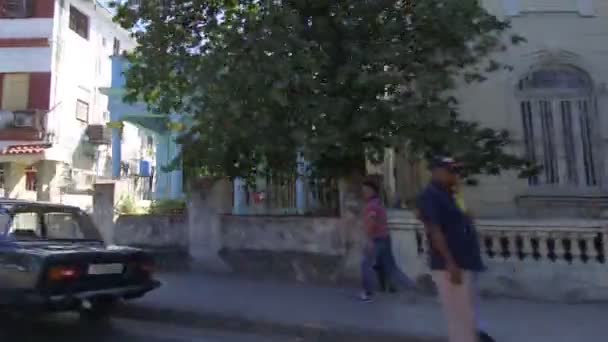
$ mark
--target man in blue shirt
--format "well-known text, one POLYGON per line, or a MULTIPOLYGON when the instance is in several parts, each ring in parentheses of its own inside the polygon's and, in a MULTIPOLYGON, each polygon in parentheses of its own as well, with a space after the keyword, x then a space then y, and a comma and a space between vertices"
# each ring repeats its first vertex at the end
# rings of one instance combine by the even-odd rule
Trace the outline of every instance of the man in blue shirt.
POLYGON ((484 266, 482 261, 478 237, 472 221, 458 206, 454 197, 453 190, 459 179, 460 166, 452 159, 447 157, 437 157, 431 162, 432 182, 422 191, 417 200, 418 215, 424 225, 430 241, 429 256, 433 279, 436 285, 448 324, 449 342, 478 342, 479 338, 477 333, 475 308, 476 294, 474 283, 476 273, 483 271, 484 266))

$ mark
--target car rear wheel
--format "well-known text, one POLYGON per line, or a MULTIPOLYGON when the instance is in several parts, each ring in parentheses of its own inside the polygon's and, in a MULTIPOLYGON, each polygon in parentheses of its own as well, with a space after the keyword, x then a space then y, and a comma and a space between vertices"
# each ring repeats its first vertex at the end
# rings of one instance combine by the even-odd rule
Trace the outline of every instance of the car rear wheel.
POLYGON ((90 322, 104 322, 109 320, 114 311, 116 307, 116 300, 105 299, 103 300, 98 300, 92 301, 87 305, 83 305, 80 311, 80 318, 85 321, 90 322))

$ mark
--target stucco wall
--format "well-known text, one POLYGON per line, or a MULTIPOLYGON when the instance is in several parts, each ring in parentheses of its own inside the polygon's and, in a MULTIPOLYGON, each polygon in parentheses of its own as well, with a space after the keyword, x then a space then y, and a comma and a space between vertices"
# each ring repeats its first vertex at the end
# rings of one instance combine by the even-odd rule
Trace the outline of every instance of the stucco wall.
MULTIPOLYGON (((104 112, 108 110, 108 97, 100 93, 99 88, 109 86, 111 82, 112 68, 110 57, 113 51, 113 38, 118 38, 121 42, 121 48, 126 49, 133 48, 134 44, 127 34, 111 21, 111 17, 106 9, 96 6, 91 2, 79 0, 64 1, 64 6, 56 6, 53 30, 53 47, 52 64, 53 78, 51 90, 51 107, 55 109, 47 115, 49 130, 55 133, 59 144, 54 147, 52 153, 52 158, 70 163, 76 158, 78 162, 78 168, 94 171, 94 158, 89 155, 84 155, 77 149, 88 124, 76 119, 76 101, 81 100, 89 103, 89 123, 104 123, 104 112), (89 38, 85 39, 77 34, 69 28, 69 12, 71 4, 90 18, 89 38)), ((111 154, 103 148, 100 159, 104 159, 111 154)))
POLYGON ((232 271, 255 276, 268 276, 286 278, 304 282, 334 282, 348 277, 343 273, 347 247, 341 227, 339 218, 283 216, 240 216, 226 215, 221 217, 221 226, 220 230, 222 247, 220 254, 225 262, 230 266, 232 271))
POLYGON ((124 215, 117 218, 115 223, 114 234, 114 243, 118 245, 138 246, 146 248, 173 249, 181 251, 186 251, 188 247, 188 230, 186 216, 158 215, 124 215))
MULTIPOLYGON (((608 81, 608 51, 603 47, 608 39, 608 2, 596 0, 579 0, 593 5, 593 16, 583 16, 577 12, 552 13, 545 12, 520 13, 516 16, 506 17, 509 4, 521 2, 509 0, 495 1, 488 0, 483 2, 490 11, 500 17, 510 19, 512 23, 512 33, 521 34, 528 42, 511 48, 496 58, 514 67, 514 71, 489 75, 489 79, 481 84, 469 86, 461 85, 457 94, 461 101, 461 111, 465 118, 477 121, 486 126, 501 129, 508 129, 513 135, 515 142, 511 150, 519 154, 524 152, 520 107, 515 92, 516 82, 534 66, 545 63, 562 63, 572 65, 586 71, 593 79, 597 103, 601 137, 599 143, 604 150, 607 146, 608 130, 608 93, 602 89, 608 81)), ((506 217, 518 214, 515 204, 516 197, 530 190, 526 180, 519 179, 513 174, 506 173, 498 177, 486 177, 481 179, 480 186, 467 190, 467 196, 471 206, 477 211, 487 216, 496 217, 506 217)), ((606 157, 600 164, 606 180, 606 157)), ((603 158, 604 152, 595 157, 603 158)))
POLYGON ((338 226, 340 218, 324 217, 272 216, 248 216, 222 215, 221 220, 221 236, 224 248, 232 248, 258 250, 291 251, 297 251, 307 253, 315 253, 331 255, 339 255, 345 252, 338 226))

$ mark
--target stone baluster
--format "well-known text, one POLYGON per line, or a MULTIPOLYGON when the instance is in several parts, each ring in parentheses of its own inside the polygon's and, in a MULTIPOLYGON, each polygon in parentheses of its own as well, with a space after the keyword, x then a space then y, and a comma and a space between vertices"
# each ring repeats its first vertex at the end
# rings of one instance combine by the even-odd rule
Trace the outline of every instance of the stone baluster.
POLYGON ((564 239, 568 238, 568 233, 561 232, 557 231, 558 232, 553 232, 550 234, 550 238, 553 239, 553 253, 555 260, 561 262, 565 260, 565 256, 566 252, 563 241, 564 241, 564 239))
POLYGON ((597 261, 599 253, 598 252, 595 243, 595 239, 597 234, 593 232, 584 232, 579 235, 579 242, 581 246, 581 260, 587 263, 597 261))
POLYGON ((524 260, 533 260, 533 250, 531 241, 532 235, 527 232, 520 232, 518 233, 521 238, 522 242, 521 250, 520 252, 523 257, 524 260))
POLYGON ((584 234, 584 238, 587 249, 586 254, 587 252, 588 262, 598 262, 601 258, 601 253, 599 249, 597 244, 597 240, 598 234, 595 232, 588 232, 584 234))
POLYGON ((428 245, 426 244, 428 243, 426 240, 426 235, 422 229, 417 229, 413 231, 414 233, 414 237, 416 241, 417 252, 419 255, 424 253, 428 245))
POLYGON ((484 244, 486 251, 486 255, 490 258, 495 258, 500 254, 499 233, 498 231, 488 231, 485 239, 484 244))
POLYGON ((480 251, 483 258, 486 258, 487 256, 487 249, 485 245, 485 241, 487 234, 487 232, 485 231, 479 231, 478 234, 478 242, 480 247, 480 251))
POLYGON ((544 261, 548 259, 549 259, 549 255, 548 240, 549 235, 548 232, 544 231, 539 231, 535 234, 538 241, 538 248, 537 252, 539 257, 539 261, 544 261))
POLYGON ((575 242, 575 233, 571 232, 564 233, 560 241, 560 245, 562 246, 564 255, 563 254, 563 258, 566 262, 570 263, 572 262, 574 258, 573 253, 573 245, 575 242))
POLYGON ((602 255, 602 262, 606 263, 606 261, 608 258, 608 230, 605 230, 600 233, 601 235, 600 240, 601 242, 599 247, 601 251, 602 255))
POLYGON ((581 248, 580 238, 580 234, 576 232, 572 232, 570 235, 572 260, 572 262, 582 262, 583 256, 585 252, 581 248))
POLYGON ((510 231, 503 230, 501 233, 499 238, 500 252, 501 257, 505 260, 509 259, 514 257, 515 247, 515 243, 514 236, 510 231))

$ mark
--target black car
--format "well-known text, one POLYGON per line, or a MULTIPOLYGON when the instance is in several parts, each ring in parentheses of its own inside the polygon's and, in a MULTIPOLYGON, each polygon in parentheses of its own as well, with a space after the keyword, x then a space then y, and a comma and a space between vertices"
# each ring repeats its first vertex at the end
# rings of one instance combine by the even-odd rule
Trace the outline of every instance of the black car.
POLYGON ((0 307, 12 310, 34 310, 38 312, 65 311, 79 311, 83 317, 95 319, 107 317, 120 300, 138 298, 161 285, 153 277, 153 258, 143 251, 128 247, 106 246, 101 237, 90 216, 79 208, 53 204, 7 200, 0 200, 0 307))

